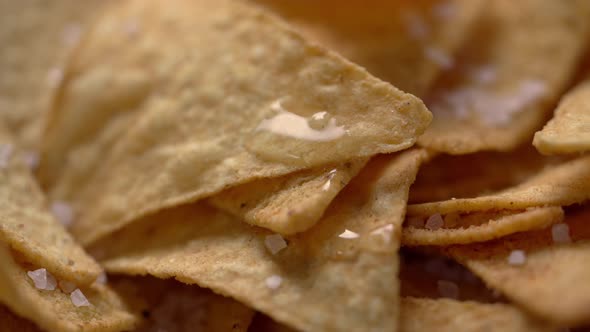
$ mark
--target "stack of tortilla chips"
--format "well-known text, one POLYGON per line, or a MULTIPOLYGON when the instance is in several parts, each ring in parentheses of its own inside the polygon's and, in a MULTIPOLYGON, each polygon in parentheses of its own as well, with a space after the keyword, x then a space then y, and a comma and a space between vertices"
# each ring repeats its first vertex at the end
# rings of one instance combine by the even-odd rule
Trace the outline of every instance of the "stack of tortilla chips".
POLYGON ((0 326, 12 331, 416 331, 558 331, 590 325, 590 51, 590 3, 586 0, 371 0, 367 1, 307 0, 53 0, 0 0, 0 247, 0 326))

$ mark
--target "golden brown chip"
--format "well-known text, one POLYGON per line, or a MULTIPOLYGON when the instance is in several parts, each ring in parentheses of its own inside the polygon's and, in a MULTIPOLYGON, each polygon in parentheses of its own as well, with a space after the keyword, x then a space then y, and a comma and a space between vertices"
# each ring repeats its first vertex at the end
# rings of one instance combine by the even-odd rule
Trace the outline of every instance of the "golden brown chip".
MULTIPOLYGON (((408 148, 425 129, 432 117, 421 101, 371 76, 361 68, 322 48, 310 45, 274 18, 240 1, 176 1, 151 0, 147 1, 130 1, 112 8, 95 26, 83 45, 104 50, 120 45, 101 68, 78 72, 71 70, 56 107, 67 110, 79 103, 90 103, 103 97, 102 90, 94 89, 91 100, 71 98, 79 89, 87 91, 96 76, 138 72, 134 78, 147 76, 153 88, 132 106, 141 108, 141 114, 95 171, 88 170, 86 183, 62 182, 53 195, 72 202, 81 215, 71 230, 84 244, 88 244, 138 218, 166 207, 194 201, 233 186, 259 178, 278 176, 311 167, 408 148), (129 37, 117 29, 132 18, 140 28, 132 43, 120 43, 129 37), (199 12, 208 13, 196 21, 193 14, 199 12), (130 68, 128 59, 135 60, 130 68)), ((61 134, 64 120, 55 115, 47 128, 44 178, 54 176, 66 161, 77 162, 70 155, 53 152, 51 146, 68 140, 61 134)), ((90 107, 84 121, 77 122, 78 132, 100 132, 105 121, 89 121, 110 108, 90 107)))
POLYGON ((117 256, 106 260, 105 265, 112 273, 149 274, 162 278, 174 277, 180 281, 212 289, 218 293, 230 296, 290 326, 304 330, 336 330, 340 329, 379 330, 393 330, 397 324, 399 287, 397 283, 399 239, 408 190, 420 163, 428 154, 420 150, 412 150, 400 154, 376 157, 336 198, 321 221, 308 231, 286 239, 288 246, 282 250, 284 243, 277 236, 263 229, 250 226, 201 204, 195 204, 166 211, 134 225, 105 240, 103 249, 117 256))
POLYGON ((91 284, 102 271, 101 267, 77 245, 61 223, 49 212, 48 203, 23 160, 23 152, 18 149, 8 135, 0 127, 0 242, 4 242, 39 266, 45 268, 60 278, 84 284, 91 284))
POLYGON ((130 330, 135 326, 137 319, 127 312, 118 296, 106 286, 96 283, 88 287, 80 287, 84 295, 91 305, 87 306, 76 306, 71 296, 57 288, 53 290, 41 290, 36 288, 26 272, 36 269, 25 261, 15 261, 7 247, 3 245, 0 249, 0 302, 7 306, 20 316, 30 319, 43 329, 49 331, 95 331, 99 332, 130 330))
POLYGON ((54 0, 50 2, 42 0, 24 0, 20 1, 0 0, 0 43, 3 49, 0 60, 0 118, 17 137, 18 143, 29 148, 37 147, 42 121, 42 114, 49 106, 51 96, 63 77, 63 67, 72 48, 81 37, 87 24, 107 1, 95 0, 54 0))
MULTIPOLYGON (((374 5, 358 2, 344 2, 331 0, 313 1, 276 1, 258 0, 257 2, 277 13, 294 26, 303 36, 335 51, 366 68, 373 74, 408 92, 422 97, 440 71, 452 65, 454 52, 468 35, 468 31, 480 13, 482 2, 473 0, 373 1, 374 5), (337 3, 338 11, 332 10, 337 3)), ((287 235, 306 230, 317 222, 334 197, 358 172, 367 159, 353 162, 352 167, 338 166, 325 170, 312 170, 277 178, 259 180, 236 187, 214 196, 210 201, 213 205, 253 224, 287 235), (330 183, 329 190, 324 189, 326 183, 330 183)))
POLYGON ((470 301, 462 302, 449 299, 428 299, 407 297, 401 299, 401 317, 399 332, 430 331, 452 332, 461 331, 467 332, 494 331, 520 331, 524 332, 535 331, 555 331, 556 329, 550 325, 533 319, 515 307, 507 304, 486 304, 470 301))
POLYGON ((465 265, 481 278, 491 287, 500 291, 508 298, 529 311, 543 318, 565 326, 576 326, 590 322, 590 266, 588 262, 590 258, 590 229, 588 221, 590 210, 587 206, 585 209, 566 216, 566 224, 559 224, 545 230, 518 234, 486 243, 449 247, 448 252, 452 257, 465 265))
POLYGON ((136 278, 127 278, 110 278, 113 287, 129 305, 136 315, 144 317, 140 330, 187 332, 194 331, 223 332, 230 331, 243 332, 247 331, 254 314, 253 310, 231 299, 215 294, 209 290, 193 286, 186 285, 174 280, 163 280, 150 277, 136 278))
POLYGON ((491 215, 486 213, 476 213, 467 217, 456 215, 441 216, 446 223, 440 228, 434 229, 430 229, 422 227, 404 227, 402 234, 402 244, 408 246, 425 246, 434 245, 438 246, 456 244, 466 244, 476 242, 482 242, 491 240, 515 233, 545 228, 550 225, 563 221, 563 210, 559 207, 548 207, 546 208, 536 208, 521 212, 516 212, 512 211, 508 214, 495 212, 491 215), (449 221, 452 225, 447 226, 447 219, 451 219, 449 221))
POLYGON ((365 165, 368 161, 364 159, 345 163, 334 167, 327 171, 314 169, 298 172, 281 177, 265 179, 228 189, 210 198, 209 203, 251 224, 265 228, 284 235, 290 235, 307 230, 318 222, 334 198, 365 165))
POLYGON ((487 6, 464 50, 460 52, 458 61, 461 65, 440 78, 426 102, 435 116, 432 125, 420 139, 418 144, 431 149, 452 154, 464 154, 484 150, 508 151, 530 140, 533 134, 543 123, 551 106, 558 98, 569 82, 584 50, 588 33, 588 18, 590 6, 584 1, 526 0, 522 1, 502 0, 486 1, 487 6))
POLYGON ((564 96, 555 112, 554 118, 546 124, 542 131, 536 132, 533 143, 538 150, 545 154, 552 154, 582 152, 590 151, 590 81, 586 81, 564 96))
POLYGON ((446 200, 453 198, 459 198, 474 197, 499 191, 518 184, 535 175, 547 167, 565 161, 563 157, 545 157, 541 155, 531 146, 529 144, 509 153, 494 152, 481 152, 464 155, 452 155, 440 154, 421 167, 415 182, 411 187, 409 200, 410 204, 432 202, 446 200))
POLYGON ((328 0, 315 1, 309 0, 295 1, 254 0, 285 18, 299 32, 306 38, 341 54, 348 59, 366 68, 369 72, 409 93, 422 97, 428 89, 440 71, 450 69, 453 65, 455 52, 467 38, 482 9, 482 1, 462 0, 429 0, 407 1, 399 0, 389 1, 375 0, 368 2, 328 0))
POLYGON ((516 186, 494 194, 472 198, 454 199, 438 202, 408 205, 408 216, 428 216, 438 213, 443 214, 495 210, 520 210, 532 207, 545 206, 565 206, 590 200, 590 157, 582 157, 554 166, 548 167, 537 175, 516 186))

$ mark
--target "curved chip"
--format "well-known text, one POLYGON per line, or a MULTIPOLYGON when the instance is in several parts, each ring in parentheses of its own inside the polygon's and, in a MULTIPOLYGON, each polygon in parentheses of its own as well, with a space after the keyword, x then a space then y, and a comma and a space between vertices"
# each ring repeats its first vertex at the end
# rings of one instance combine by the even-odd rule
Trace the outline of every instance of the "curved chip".
POLYGON ((37 148, 43 119, 43 113, 49 108, 51 96, 64 77, 64 65, 73 47, 78 43, 87 25, 107 1, 101 0, 53 0, 49 2, 41 0, 0 0, 0 44, 4 46, 0 59, 0 118, 15 135, 19 145, 29 148, 37 148))
POLYGON ((472 198, 454 199, 438 202, 408 205, 408 216, 428 216, 436 214, 462 213, 492 210, 520 210, 532 207, 547 206, 565 206, 590 200, 590 157, 586 156, 554 166, 548 167, 537 175, 516 186, 494 194, 472 198))
POLYGON ((419 140, 419 145, 438 151, 454 154, 463 154, 486 150, 508 151, 529 140, 532 135, 542 124, 550 108, 567 86, 585 49, 588 32, 588 18, 590 7, 585 1, 526 0, 522 1, 495 0, 486 2, 487 6, 464 50, 459 55, 459 66, 441 77, 426 101, 435 116, 432 125, 419 140))
MULTIPOLYGON (((119 45, 103 66, 80 72, 70 69, 56 106, 65 114, 79 102, 91 105, 110 97, 113 92, 93 89, 88 85, 102 75, 117 75, 126 80, 147 77, 153 88, 131 106, 140 108, 141 114, 95 170, 84 170, 87 180, 81 184, 74 181, 60 184, 59 192, 51 196, 71 202, 81 218, 70 229, 83 244, 88 244, 147 214, 169 207, 207 197, 224 189, 259 178, 278 176, 328 163, 334 163, 408 148, 425 129, 432 117, 421 101, 369 75, 366 71, 334 54, 307 43, 278 20, 240 1, 199 1, 177 0, 173 5, 163 0, 127 1, 113 7, 98 22, 79 51, 78 58, 84 55, 84 47, 110 50, 119 45), (134 43, 121 43, 129 36, 119 33, 119 27, 130 20, 141 27, 134 36, 134 43), (92 91, 92 100, 76 100, 77 89, 92 91), (198 20, 194 20, 194 12, 208 12, 198 20)), ((66 154, 52 153, 52 142, 65 142, 66 138, 61 136, 65 118, 53 117, 45 138, 44 178, 51 178, 65 163, 77 161, 66 154)), ((100 132, 104 119, 77 122, 78 132, 100 132)), ((109 106, 88 108, 87 120, 109 111, 109 106)), ((120 96, 115 105, 128 99, 120 96)))
POLYGON ((23 159, 23 152, 16 147, 0 126, 0 241, 5 243, 26 257, 37 265, 43 267, 63 279, 77 282, 85 285, 93 282, 102 271, 101 267, 75 243, 72 237, 65 228, 49 211, 47 201, 38 186, 23 159))
POLYGON ((397 326, 399 287, 397 282, 399 237, 409 187, 426 152, 413 150, 394 156, 381 156, 374 159, 336 198, 320 222, 308 231, 283 240, 263 229, 253 227, 205 206, 196 204, 170 210, 142 221, 105 240, 102 249, 106 250, 105 266, 110 272, 137 275, 149 274, 162 278, 174 277, 183 282, 213 289, 217 293, 230 296, 288 325, 303 330, 373 329, 392 330, 397 326))
POLYGON ((93 331, 102 332, 129 330, 133 329, 137 322, 136 318, 127 312, 123 304, 117 295, 105 285, 96 284, 86 287, 81 287, 84 295, 91 304, 87 306, 76 306, 71 296, 57 288, 53 290, 41 290, 36 288, 26 272, 35 268, 24 260, 13 258, 10 251, 5 245, 0 246, 0 302, 8 307, 17 314, 34 322, 43 329, 48 331, 79 332, 93 331))
POLYGON ((533 142, 534 146, 541 152, 545 154, 557 154, 583 152, 590 151, 590 82, 586 81, 565 95, 556 109, 553 119, 548 122, 543 129, 535 134, 533 142))
POLYGON ((555 235, 553 228, 513 235, 490 242, 449 247, 447 251, 452 257, 460 262, 481 278, 491 287, 501 292, 508 298, 527 310, 545 319, 563 326, 578 326, 590 323, 590 284, 586 281, 590 279, 590 241, 590 229, 588 221, 590 210, 587 206, 583 210, 567 214, 565 220, 568 237, 555 235), (522 260, 510 259, 511 254, 518 250, 522 251, 522 260))
POLYGON ((486 214, 478 213, 469 217, 479 220, 474 224, 466 224, 461 216, 457 215, 456 226, 452 227, 446 227, 446 225, 441 228, 434 230, 409 226, 404 228, 402 232, 402 244, 406 246, 425 246, 434 245, 438 246, 456 244, 466 244, 476 242, 484 242, 516 233, 545 228, 550 225, 563 221, 563 210, 559 207, 549 207, 547 208, 536 208, 521 212, 512 212, 507 215, 500 214, 495 217, 486 214))
POLYGON ((462 302, 449 299, 431 299, 406 297, 401 300, 401 318, 400 332, 429 331, 453 332, 458 331, 472 332, 485 331, 495 331, 526 332, 530 331, 539 332, 555 331, 555 327, 530 317, 525 313, 512 305, 504 304, 487 304, 469 301, 462 302))

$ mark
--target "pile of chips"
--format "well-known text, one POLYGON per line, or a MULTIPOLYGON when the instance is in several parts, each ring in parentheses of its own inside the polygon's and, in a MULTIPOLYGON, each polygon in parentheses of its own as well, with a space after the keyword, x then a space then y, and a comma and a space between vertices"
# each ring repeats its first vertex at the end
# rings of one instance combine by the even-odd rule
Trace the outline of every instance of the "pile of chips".
POLYGON ((590 55, 590 3, 586 0, 420 0, 416 1, 264 0, 0 0, 0 279, 0 324, 12 331, 558 331, 590 325, 590 55))

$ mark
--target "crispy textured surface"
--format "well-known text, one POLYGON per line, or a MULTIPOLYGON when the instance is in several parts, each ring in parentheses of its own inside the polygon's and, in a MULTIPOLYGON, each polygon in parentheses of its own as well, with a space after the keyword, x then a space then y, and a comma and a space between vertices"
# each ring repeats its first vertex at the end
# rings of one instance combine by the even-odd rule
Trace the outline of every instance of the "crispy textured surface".
POLYGON ((426 100, 434 115, 433 124, 420 139, 418 144, 431 149, 452 154, 464 154, 484 150, 508 151, 529 140, 542 124, 550 108, 567 85, 585 48, 588 25, 588 4, 584 1, 525 0, 521 1, 495 0, 488 2, 477 28, 459 56, 460 67, 450 71, 440 79, 431 94, 426 100))
MULTIPOLYGON (((280 15, 306 38, 337 52, 366 68, 369 72, 403 90, 423 97, 436 76, 447 64, 439 61, 452 63, 453 54, 468 35, 468 31, 480 13, 482 2, 470 0, 376 1, 371 4, 329 0, 315 1, 274 1, 260 0, 255 2, 259 3, 280 15), (438 55, 444 59, 432 58, 431 52, 438 55), (332 10, 336 4, 339 11, 332 10)), ((281 234, 291 234, 306 230, 317 222, 334 197, 358 172, 366 160, 354 161, 351 168, 342 165, 326 170, 313 170, 292 174, 282 177, 265 179, 238 186, 214 196, 210 201, 214 205, 254 225, 270 229, 281 234), (331 183, 328 190, 322 189, 327 180, 331 183)))
POLYGON ((409 200, 410 204, 432 202, 458 198, 475 197, 499 191, 518 184, 542 171, 545 167, 557 164, 565 160, 561 157, 545 157, 541 155, 531 146, 528 144, 518 149, 507 153, 493 152, 481 152, 464 155, 452 155, 440 154, 421 167, 415 182, 411 187, 409 200))
POLYGON ((161 330, 179 332, 203 331, 220 332, 246 332, 255 313, 253 310, 234 300, 216 294, 209 290, 192 285, 186 285, 174 280, 163 280, 150 277, 134 278, 124 277, 126 278, 111 278, 110 282, 136 315, 144 317, 139 329, 141 331, 157 331, 161 330))
MULTIPOLYGON (((115 7, 98 22, 84 43, 100 49, 109 49, 127 36, 117 32, 118 27, 132 18, 145 30, 138 31, 134 41, 119 47, 111 63, 98 69, 100 73, 112 74, 128 64, 129 56, 135 60, 135 66, 126 70, 147 75, 155 88, 142 99, 141 114, 93 174, 85 174, 89 179, 82 185, 78 183, 64 184, 57 196, 73 203, 81 217, 71 230, 82 243, 88 244, 138 218, 163 208, 197 200, 232 186, 259 178, 276 176, 319 165, 408 148, 428 125, 431 116, 421 101, 371 76, 364 70, 332 53, 308 44, 277 20, 241 2, 204 0, 198 1, 179 0, 172 6, 169 1, 152 0, 148 1, 130 1, 115 7), (289 114, 305 118, 322 111, 328 112, 337 125, 346 130, 341 136, 328 141, 312 141, 275 134, 258 126, 279 115, 289 114), (195 12, 208 12, 200 20, 194 20, 195 12), (293 113, 277 112, 279 100, 283 109, 293 113)), ((51 142, 62 142, 60 117, 54 117, 48 126, 46 176, 51 177, 69 156, 52 152, 51 142)), ((95 133, 100 123, 82 121, 77 125, 95 133)), ((66 77, 67 81, 99 74, 91 70, 66 77)), ((58 103, 68 103, 66 96, 74 93, 67 84, 58 103)))
POLYGON ((463 244, 488 241, 516 233, 545 228, 552 224, 561 222, 563 219, 563 210, 559 207, 549 207, 545 208, 536 208, 522 212, 505 215, 501 215, 494 218, 486 214, 476 213, 474 219, 480 219, 475 225, 463 224, 461 216, 457 221, 458 225, 454 227, 445 227, 435 230, 430 230, 425 228, 409 227, 404 227, 402 234, 402 244, 408 246, 417 246, 463 244))
POLYGON ((136 318, 126 311, 119 297, 111 290, 104 285, 94 284, 88 287, 81 288, 84 294, 93 306, 86 307, 76 307, 72 302, 69 295, 57 289, 53 291, 45 291, 36 289, 26 272, 34 268, 26 262, 17 263, 13 258, 8 248, 4 246, 0 248, 1 267, 0 272, 0 302, 7 306, 17 314, 34 322, 44 330, 65 332, 74 331, 95 331, 99 332, 130 330, 136 325, 136 318))
POLYGON ((345 329, 392 331, 397 325, 399 288, 397 283, 399 236, 409 187, 426 152, 419 150, 413 150, 394 156, 381 156, 374 159, 336 198, 321 221, 309 231, 288 238, 288 247, 274 256, 264 247, 265 230, 253 227, 201 205, 186 206, 166 211, 117 234, 106 242, 104 248, 117 256, 103 262, 107 269, 115 273, 136 274, 149 274, 162 278, 173 277, 187 283, 194 283, 232 297, 286 324, 299 329, 327 331, 345 329), (277 290, 270 290, 265 284, 265 279, 272 275, 279 275, 283 282, 277 290), (360 235, 357 239, 344 239, 338 237, 346 228, 360 235))
POLYGON ((425 94, 440 71, 452 64, 455 52, 467 38, 482 9, 482 1, 462 0, 428 0, 408 1, 396 0, 392 1, 374 0, 368 2, 344 2, 336 0, 328 0, 314 1, 310 0, 294 1, 254 0, 285 18, 299 32, 308 39, 337 52, 354 62, 364 67, 374 75, 405 91, 421 97, 425 94), (429 52, 437 53, 445 60, 429 56, 429 52))
POLYGON ((533 142, 534 146, 541 152, 547 154, 572 153, 590 151, 590 81, 585 81, 563 97, 555 112, 553 119, 547 123, 543 129, 535 134, 533 142))
POLYGON ((42 0, 24 0, 20 1, 2 0, 0 4, 0 43, 3 48, 0 60, 0 118, 16 136, 18 143, 28 148, 33 148, 37 146, 42 123, 42 112, 49 108, 51 96, 59 82, 60 72, 72 48, 83 31, 86 24, 91 21, 93 16, 106 1, 96 0, 55 0, 50 2, 42 0))
MULTIPOLYGON (((93 282, 103 269, 75 243, 72 237, 58 220, 49 212, 45 198, 34 179, 29 169, 22 160, 22 152, 14 146, 6 167, 0 167, 0 240, 8 245, 26 257, 39 267, 43 267, 60 278, 83 284, 89 284, 93 282)), ((0 144, 9 144, 13 142, 0 127, 0 144)))
POLYGON ((335 197, 366 164, 368 160, 362 159, 336 166, 327 171, 319 171, 315 169, 298 172, 282 177, 265 179, 228 189, 210 198, 209 202, 216 207, 225 211, 251 224, 265 228, 284 235, 290 235, 307 230, 316 224, 335 197))
POLYGON ((588 222, 590 211, 587 206, 585 209, 566 216, 566 222, 570 228, 570 235, 574 243, 557 245, 553 243, 550 229, 514 235, 487 243, 449 247, 448 252, 452 257, 465 265, 486 282, 489 286, 502 292, 506 297, 540 317, 567 326, 575 326, 590 323, 590 286, 586 280, 590 280, 590 241, 590 229, 588 222), (517 249, 526 251, 526 263, 520 267, 508 264, 507 257, 511 251, 517 249))
POLYGON ((515 307, 507 304, 486 304, 469 301, 462 302, 449 299, 430 299, 406 297, 401 299, 401 311, 400 332, 429 331, 451 332, 462 331, 467 332, 496 331, 527 332, 531 331, 546 332, 557 330, 547 324, 533 319, 515 307))
POLYGON ((521 184, 494 194, 472 198, 454 199, 438 202, 408 205, 408 215, 417 216, 429 216, 436 213, 446 214, 451 213, 460 213, 491 210, 517 210, 541 206, 564 206, 584 202, 590 198, 590 157, 582 157, 554 166, 548 167, 537 175, 529 179, 521 184))

